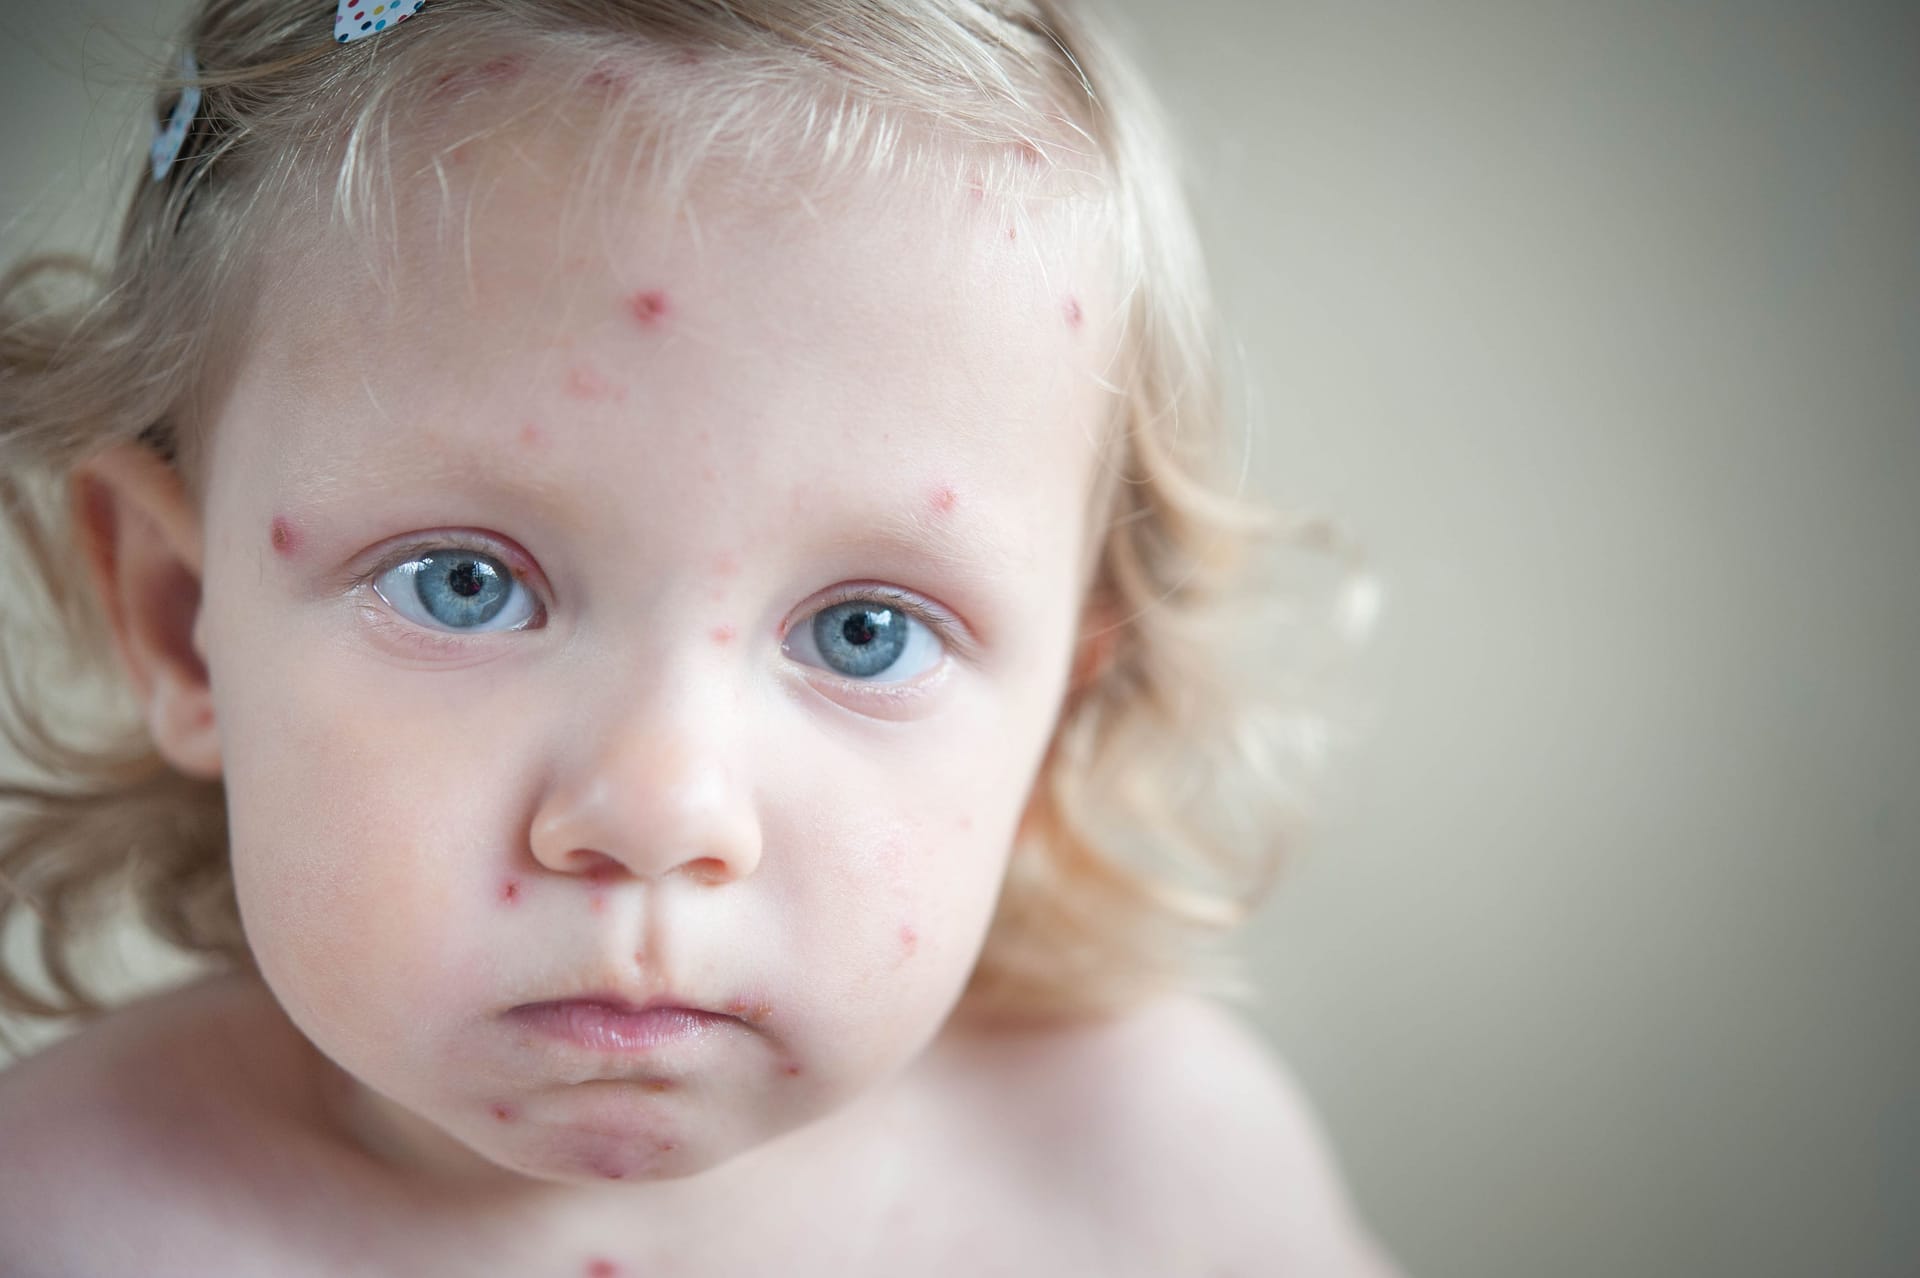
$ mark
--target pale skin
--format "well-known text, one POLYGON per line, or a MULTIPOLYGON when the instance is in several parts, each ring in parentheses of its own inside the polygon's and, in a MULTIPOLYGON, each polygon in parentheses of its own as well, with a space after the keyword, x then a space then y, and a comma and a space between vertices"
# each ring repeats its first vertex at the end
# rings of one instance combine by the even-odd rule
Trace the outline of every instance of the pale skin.
POLYGON ((1167 998, 1112 1020, 1044 1028, 990 1027, 957 1015, 1062 698, 1098 659, 1084 643, 1082 513, 1095 468, 1111 300, 1092 250, 1061 235, 1009 238, 928 190, 844 199, 828 215, 786 202, 660 208, 622 188, 587 192, 593 235, 556 234, 572 156, 549 136, 539 148, 476 142, 458 169, 482 198, 453 242, 403 219, 395 289, 383 296, 340 245, 324 246, 277 275, 217 416, 204 495, 144 451, 117 447, 83 464, 73 481, 93 579, 154 742, 182 773, 225 780, 236 888, 258 975, 218 978, 126 1010, 0 1076, 0 1133, 16 1176, 0 1199, 0 1269, 8 1273, 528 1275, 1009 1273, 1383 1275, 1299 1091, 1240 1020, 1198 999, 1167 998), (709 1009, 718 1031, 623 1054, 528 1035, 512 1007, 609 989, 709 1009), (838 670, 815 619, 850 600, 892 609, 899 659, 863 678, 838 670), (453 616, 469 597, 500 605, 486 620, 453 616))

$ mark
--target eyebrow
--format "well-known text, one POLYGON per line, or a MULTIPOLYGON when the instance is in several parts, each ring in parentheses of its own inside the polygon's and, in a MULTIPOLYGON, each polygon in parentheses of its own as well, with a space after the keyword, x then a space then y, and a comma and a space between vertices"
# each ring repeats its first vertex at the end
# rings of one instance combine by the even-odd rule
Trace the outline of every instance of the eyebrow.
POLYGON ((1011 573, 1025 558, 1007 542, 965 514, 953 513, 936 519, 917 507, 908 510, 875 509, 859 532, 843 539, 846 544, 869 543, 891 546, 939 565, 946 572, 967 581, 985 583, 1011 573))

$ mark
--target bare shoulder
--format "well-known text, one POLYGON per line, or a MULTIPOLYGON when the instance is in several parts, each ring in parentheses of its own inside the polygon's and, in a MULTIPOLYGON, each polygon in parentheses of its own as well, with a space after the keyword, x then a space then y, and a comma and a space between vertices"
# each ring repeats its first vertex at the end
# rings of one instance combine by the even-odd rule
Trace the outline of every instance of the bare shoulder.
POLYGON ((1185 995, 1164 997, 1117 1018, 975 1040, 992 1059, 981 1074, 997 1083, 1011 1125, 1035 1150, 1055 1184, 1085 1185, 1091 1212, 1129 1234, 1169 1272, 1227 1275, 1309 1274, 1356 1278, 1396 1278, 1398 1272, 1371 1239, 1354 1211, 1323 1129, 1298 1081, 1241 1015, 1209 1000, 1185 995))
POLYGON ((289 1083, 280 1043, 250 1014, 253 1004, 240 977, 205 980, 128 1004, 0 1071, 0 1236, 0 1271, 9 1274, 190 1273, 189 1257, 234 1253, 248 1226, 218 1205, 244 1201, 243 1188, 258 1185, 259 1167, 236 1165, 228 1153, 256 1142, 267 1116, 285 1112, 285 1097, 273 1093, 289 1083))

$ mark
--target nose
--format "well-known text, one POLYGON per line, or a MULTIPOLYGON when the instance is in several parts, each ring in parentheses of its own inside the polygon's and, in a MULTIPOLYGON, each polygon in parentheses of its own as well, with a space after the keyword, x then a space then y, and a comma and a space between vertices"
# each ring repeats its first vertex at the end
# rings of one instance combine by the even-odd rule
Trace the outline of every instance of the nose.
POLYGON ((690 735, 681 719, 652 713, 641 723, 632 714, 617 723, 593 751, 558 777, 543 797, 531 826, 531 852, 541 864, 556 872, 604 876, 619 867, 640 878, 660 879, 676 873, 701 884, 716 885, 744 878, 757 869, 763 844, 753 798, 715 736, 690 735))

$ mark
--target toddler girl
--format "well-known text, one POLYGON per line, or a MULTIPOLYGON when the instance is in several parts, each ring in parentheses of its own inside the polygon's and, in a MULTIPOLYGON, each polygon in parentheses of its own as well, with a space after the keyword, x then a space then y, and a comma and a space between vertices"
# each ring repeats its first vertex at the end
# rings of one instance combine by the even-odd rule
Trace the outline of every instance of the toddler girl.
POLYGON ((11 736, 48 779, 6 786, 5 903, 37 915, 50 996, 6 970, 9 1009, 96 1022, 0 1075, 0 1271, 19 1275, 1382 1274, 1302 1100, 1252 1034, 1204 993, 1235 989, 1205 943, 1259 899, 1296 804, 1286 763, 1318 721, 1231 643, 1292 659, 1294 639, 1231 613, 1253 537, 1288 527, 1240 498, 1222 448, 1195 245, 1146 96, 1106 38, 1058 0, 446 0, 392 4, 203 0, 192 18, 104 287, 77 308, 45 291, 58 260, 24 263, 0 293, 0 488, 16 549, 55 629, 8 635, 11 736), (216 970, 107 1015, 70 960, 106 887, 127 885, 154 931, 216 970), (76 744, 35 705, 51 651, 124 675, 132 734, 76 744))

